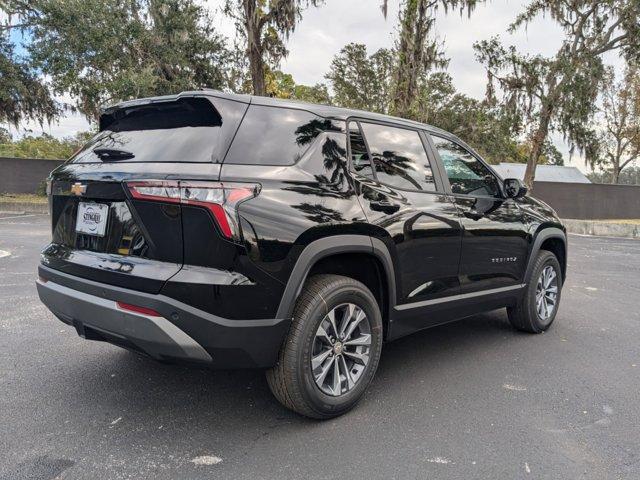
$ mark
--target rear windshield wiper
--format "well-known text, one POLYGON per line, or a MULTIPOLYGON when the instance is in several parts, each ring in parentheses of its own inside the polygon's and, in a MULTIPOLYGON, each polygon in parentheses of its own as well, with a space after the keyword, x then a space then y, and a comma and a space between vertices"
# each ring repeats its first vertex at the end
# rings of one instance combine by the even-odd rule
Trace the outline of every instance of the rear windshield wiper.
POLYGON ((100 159, 105 161, 114 160, 122 160, 134 158, 135 156, 133 153, 125 150, 114 149, 110 148, 96 148, 92 150, 100 159))

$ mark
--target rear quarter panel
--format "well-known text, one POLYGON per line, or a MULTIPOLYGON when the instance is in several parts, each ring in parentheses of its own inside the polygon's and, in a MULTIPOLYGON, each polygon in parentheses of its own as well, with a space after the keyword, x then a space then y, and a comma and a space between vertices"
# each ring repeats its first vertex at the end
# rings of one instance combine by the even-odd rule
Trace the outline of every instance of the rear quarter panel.
POLYGON ((242 230, 249 258, 262 270, 281 283, 286 283, 298 257, 306 245, 322 237, 338 234, 355 234, 367 232, 366 219, 357 199, 353 185, 347 172, 346 149, 346 139, 344 133, 332 132, 321 134, 297 163, 291 166, 265 166, 224 164, 221 171, 221 181, 243 181, 260 183, 261 191, 257 197, 241 204, 239 208, 242 230))

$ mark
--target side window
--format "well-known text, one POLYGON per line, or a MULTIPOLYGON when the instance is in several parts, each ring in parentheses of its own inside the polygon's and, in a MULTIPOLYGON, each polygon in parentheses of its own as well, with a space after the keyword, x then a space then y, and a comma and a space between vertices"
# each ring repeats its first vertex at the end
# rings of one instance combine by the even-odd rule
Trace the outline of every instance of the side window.
POLYGON ((297 162, 320 132, 324 129, 326 121, 308 111, 255 105, 251 105, 248 110, 233 141, 224 163, 235 164, 268 165, 292 165, 297 162))
POLYGON ((495 177, 487 167, 468 151, 461 146, 449 140, 436 136, 432 136, 435 147, 441 158, 450 183, 452 192, 460 194, 492 196, 498 196, 499 192, 498 183, 495 177))
POLYGON ((359 128, 358 123, 354 122, 349 122, 349 131, 351 155, 351 168, 357 173, 366 177, 374 178, 372 165, 369 157, 365 143, 359 128))
POLYGON ((375 124, 361 123, 361 127, 369 147, 371 154, 376 177, 378 181, 398 188, 413 190, 436 190, 432 169, 421 139, 417 131, 375 124))

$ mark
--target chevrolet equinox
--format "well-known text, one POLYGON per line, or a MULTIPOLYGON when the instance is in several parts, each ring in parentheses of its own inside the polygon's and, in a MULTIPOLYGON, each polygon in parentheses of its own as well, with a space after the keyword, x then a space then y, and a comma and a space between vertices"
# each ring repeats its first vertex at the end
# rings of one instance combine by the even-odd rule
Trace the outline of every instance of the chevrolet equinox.
POLYGON ((73 326, 82 338, 108 342, 166 362, 178 362, 220 368, 263 368, 273 395, 288 408, 312 418, 330 418, 350 410, 362 396, 376 372, 383 343, 423 329, 505 306, 512 326, 525 332, 540 333, 549 328, 557 314, 567 261, 566 231, 552 208, 530 196, 518 179, 501 179, 478 154, 458 138, 432 126, 383 115, 325 106, 205 90, 124 102, 102 111, 98 133, 64 164, 52 172, 47 184, 53 240, 43 249, 37 287, 42 302, 63 322, 73 326))

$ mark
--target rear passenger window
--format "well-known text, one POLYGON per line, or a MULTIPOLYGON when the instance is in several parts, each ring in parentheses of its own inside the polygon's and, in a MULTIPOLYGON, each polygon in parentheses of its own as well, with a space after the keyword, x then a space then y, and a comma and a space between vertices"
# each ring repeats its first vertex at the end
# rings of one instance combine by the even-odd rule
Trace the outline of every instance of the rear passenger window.
POLYGON ((351 151, 351 166, 352 170, 359 174, 370 178, 374 178, 372 165, 369 157, 365 143, 357 123, 351 122, 349 125, 350 145, 351 151))
POLYGON ((417 131, 376 124, 361 123, 361 127, 369 148, 377 180, 382 183, 398 188, 412 190, 436 190, 432 169, 421 139, 417 131))
POLYGON ((242 122, 225 160, 225 163, 234 164, 269 165, 292 165, 298 161, 322 129, 317 127, 324 125, 325 120, 307 111, 292 109, 253 105, 248 110, 242 122))

